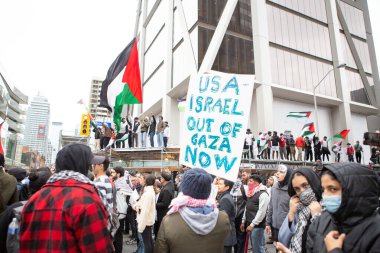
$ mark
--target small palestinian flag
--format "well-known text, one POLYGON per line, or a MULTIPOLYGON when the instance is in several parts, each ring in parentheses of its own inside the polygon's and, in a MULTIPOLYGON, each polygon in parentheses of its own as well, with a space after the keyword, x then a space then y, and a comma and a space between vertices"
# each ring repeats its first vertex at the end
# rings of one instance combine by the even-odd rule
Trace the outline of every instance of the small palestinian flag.
POLYGON ((106 108, 113 113, 113 120, 116 126, 118 132, 119 132, 121 123, 121 115, 124 104, 142 104, 142 90, 138 56, 137 44, 136 39, 133 39, 126 48, 122 51, 109 68, 106 79, 103 81, 100 96, 100 106, 106 108))
POLYGON ((346 139, 347 136, 350 131, 351 130, 345 130, 341 131, 339 134, 335 134, 334 137, 335 138, 346 139))
POLYGON ((311 111, 307 111, 309 112, 289 112, 287 115, 287 117, 298 118, 309 118, 311 114, 311 111))
POLYGON ((302 137, 309 135, 315 132, 314 124, 313 122, 311 123, 306 124, 303 126, 302 133, 302 137))

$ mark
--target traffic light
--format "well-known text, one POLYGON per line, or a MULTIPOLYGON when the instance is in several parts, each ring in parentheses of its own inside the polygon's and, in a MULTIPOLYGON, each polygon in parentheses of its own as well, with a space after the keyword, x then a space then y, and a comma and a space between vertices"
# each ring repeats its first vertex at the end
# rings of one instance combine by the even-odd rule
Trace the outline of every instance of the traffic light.
POLYGON ((80 133, 81 136, 88 136, 90 132, 90 118, 88 114, 82 114, 81 120, 80 133))

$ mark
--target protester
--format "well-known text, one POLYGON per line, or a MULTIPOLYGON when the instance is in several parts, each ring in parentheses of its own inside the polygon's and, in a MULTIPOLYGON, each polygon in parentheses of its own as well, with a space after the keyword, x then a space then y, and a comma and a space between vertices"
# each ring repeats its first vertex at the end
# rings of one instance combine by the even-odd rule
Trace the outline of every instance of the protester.
POLYGON ((152 112, 152 114, 151 115, 149 128, 148 130, 150 142, 150 146, 153 147, 155 146, 154 142, 154 138, 156 130, 156 127, 157 123, 155 117, 152 112))
MULTIPOLYGON (((272 148, 272 132, 270 131, 268 131, 268 134, 266 136, 267 146, 266 150, 266 154, 265 159, 268 159, 269 161, 270 157, 270 156, 272 148)), ((265 145, 265 142, 264 143, 265 145)), ((272 156, 273 158, 273 155, 272 156)))
POLYGON ((268 206, 270 200, 269 195, 265 186, 261 184, 262 180, 259 175, 252 175, 248 181, 247 202, 245 210, 242 221, 241 228, 242 231, 246 230, 249 234, 253 252, 258 253, 265 253, 265 219, 268 206))
POLYGON ((293 171, 292 169, 288 168, 285 165, 281 164, 278 167, 276 175, 278 182, 274 184, 271 190, 271 196, 267 213, 266 222, 266 231, 268 235, 271 234, 273 242, 278 242, 278 236, 279 230, 283 222, 289 211, 289 202, 290 198, 288 194, 288 185, 290 177, 293 171))
POLYGON ((137 219, 138 231, 142 236, 144 247, 144 253, 153 253, 154 249, 154 245, 152 237, 152 226, 154 225, 156 212, 155 203, 156 205, 155 194, 153 187, 155 182, 155 178, 153 175, 145 174, 143 178, 142 183, 144 185, 144 189, 142 194, 140 198, 134 207, 137 213, 137 219))
POLYGON ((283 222, 279 232, 279 242, 280 242, 287 247, 294 253, 306 253, 306 246, 307 232, 311 222, 314 219, 321 214, 322 207, 319 203, 322 197, 322 189, 319 176, 309 168, 300 168, 293 172, 290 178, 288 189, 289 197, 290 195, 289 212, 283 222))
POLYGON ((347 143, 346 153, 348 158, 349 163, 350 162, 354 162, 354 152, 355 152, 353 147, 352 147, 350 143, 347 143))
POLYGON ((25 169, 17 167, 15 167, 8 170, 8 174, 9 174, 15 177, 17 181, 17 185, 18 197, 20 201, 28 200, 29 198, 29 192, 27 184, 25 181, 25 180, 27 177, 27 173, 25 169))
MULTIPOLYGON (((0 252, 7 253, 19 252, 19 237, 8 237, 8 228, 14 217, 20 224, 21 213, 24 206, 27 202, 25 199, 24 201, 20 201, 8 206, 6 210, 0 215, 0 252)), ((43 185, 45 185, 51 174, 50 172, 42 171, 38 171, 30 173, 29 177, 28 192, 32 195, 41 189, 43 185)))
POLYGON ((113 252, 113 246, 107 225, 107 218, 109 215, 102 201, 103 196, 97 189, 93 183, 86 177, 91 166, 93 156, 89 147, 83 144, 75 143, 64 146, 58 153, 56 161, 56 174, 53 175, 42 189, 33 195, 23 209, 20 230, 20 252, 95 252, 113 252))
POLYGON ((356 144, 354 145, 355 155, 356 161, 357 163, 361 163, 362 154, 363 150, 362 146, 361 146, 359 141, 356 141, 356 144))
POLYGON ((1 196, 0 207, 0 214, 5 210, 7 206, 17 202, 19 201, 17 189, 17 182, 16 178, 10 175, 4 171, 4 166, 5 162, 4 155, 0 153, 0 192, 1 196))
POLYGON ((103 122, 102 125, 103 127, 102 132, 103 130, 103 135, 101 143, 101 149, 105 149, 108 145, 111 139, 112 135, 112 129, 106 124, 108 123, 103 122))
POLYGON ((122 121, 119 132, 116 136, 116 140, 120 140, 116 142, 116 148, 125 148, 125 139, 123 139, 124 136, 129 133, 129 127, 128 123, 125 118, 122 118, 122 121))
POLYGON ((164 130, 163 135, 164 148, 167 148, 169 137, 170 139, 170 129, 169 125, 167 121, 165 121, 165 126, 164 130))
POLYGON ((232 253, 232 248, 237 242, 236 238, 235 217, 236 213, 235 211, 234 202, 230 192, 234 184, 233 182, 226 180, 222 178, 218 180, 218 200, 219 210, 221 211, 225 211, 229 217, 231 229, 229 236, 225 239, 224 244, 224 253, 232 253))
POLYGON ((342 149, 342 141, 337 142, 334 146, 333 144, 332 151, 334 152, 335 156, 335 162, 340 162, 341 155, 342 149))
POLYGON ((132 132, 133 146, 134 147, 138 147, 138 130, 140 126, 139 118, 137 117, 135 117, 134 120, 132 132))
POLYGON ((123 249, 123 233, 126 215, 128 206, 126 200, 127 195, 130 194, 129 189, 130 189, 127 185, 126 180, 124 177, 125 170, 121 167, 114 167, 111 171, 111 175, 113 179, 115 187, 114 188, 116 191, 116 201, 118 217, 120 225, 116 232, 114 240, 115 253, 121 253, 123 249))
MULTIPOLYGON (((286 160, 287 158, 286 152, 287 154, 286 145, 286 139, 283 135, 283 133, 280 133, 280 135, 279 139, 280 139, 279 143, 280 159, 282 160, 286 160)), ((290 150, 289 151, 290 153, 290 150)))
POLYGON ((185 172, 181 185, 182 193, 172 201, 171 208, 162 221, 156 242, 155 249, 155 253, 182 253, 205 252, 223 252, 224 248, 224 241, 230 233, 230 225, 228 215, 224 212, 219 212, 215 205, 207 206, 207 200, 210 195, 211 190, 212 178, 207 172, 202 169, 195 168, 185 172))
POLYGON ((155 224, 154 230, 155 238, 157 238, 158 233, 160 225, 164 216, 166 215, 169 209, 169 206, 171 202, 174 197, 174 185, 172 181, 171 182, 172 176, 170 172, 163 172, 161 175, 160 181, 162 186, 162 188, 157 200, 156 206, 157 214, 157 221, 155 224))
POLYGON ((95 180, 94 181, 95 185, 100 192, 102 193, 105 198, 106 202, 103 204, 107 207, 107 211, 108 211, 110 215, 112 215, 113 205, 113 188, 110 179, 106 174, 106 172, 110 163, 109 159, 107 157, 103 156, 94 156, 93 161, 93 172, 95 176, 95 180))
POLYGON ((289 140, 288 138, 287 142, 289 146, 290 152, 290 158, 289 156, 288 160, 295 161, 296 161, 295 155, 296 149, 295 151, 296 145, 296 143, 292 134, 291 133, 289 140))
POLYGON ((163 116, 160 115, 159 117, 159 121, 157 125, 157 136, 158 146, 159 148, 163 148, 164 147, 163 140, 163 135, 165 127, 164 121, 163 120, 163 116))
POLYGON ((313 160, 312 145, 310 140, 309 137, 305 136, 304 141, 304 153, 305 159, 303 160, 308 161, 310 158, 310 162, 314 161, 313 160))
POLYGON ((246 192, 245 188, 246 186, 242 180, 241 176, 240 172, 237 181, 235 182, 231 191, 231 195, 232 195, 234 201, 235 213, 235 220, 234 220, 237 243, 234 247, 234 253, 243 253, 245 244, 244 243, 246 239, 245 234, 245 233, 240 230, 240 225, 241 225, 247 199, 246 192))
POLYGON ((322 153, 322 158, 324 163, 325 159, 325 155, 327 159, 327 161, 329 161, 330 149, 329 151, 328 145, 327 136, 324 136, 323 140, 321 141, 322 153))
POLYGON ((94 127, 93 131, 94 133, 95 145, 94 149, 96 150, 100 150, 102 148, 101 145, 101 140, 103 136, 102 137, 102 132, 100 127, 94 127))
POLYGON ((271 189, 274 185, 274 184, 278 182, 277 177, 275 176, 270 176, 267 181, 266 185, 268 194, 269 194, 270 197, 271 195, 271 189))
POLYGON ((248 151, 247 155, 244 157, 247 158, 254 159, 253 151, 254 137, 250 129, 248 129, 246 130, 245 143, 245 149, 249 150, 248 151))
POLYGON ((271 144, 272 158, 275 159, 274 153, 275 155, 276 153, 276 160, 278 160, 279 154, 279 148, 280 138, 278 136, 276 131, 273 131, 273 136, 271 138, 271 144))
POLYGON ((297 161, 302 161, 302 152, 304 148, 304 140, 302 136, 300 136, 296 138, 295 146, 297 147, 297 161))
POLYGON ((149 117, 147 116, 142 120, 140 129, 141 135, 141 141, 142 147, 146 147, 146 140, 148 129, 150 124, 149 121, 149 117))
POLYGON ((315 161, 320 160, 321 160, 321 142, 319 141, 319 137, 315 135, 313 137, 314 153, 314 155, 315 161))
POLYGON ((378 212, 379 204, 380 187, 378 177, 375 173, 363 165, 355 163, 338 163, 325 166, 322 173, 321 183, 324 190, 322 201, 326 211, 311 224, 309 229, 307 243, 307 252, 314 253, 337 252, 361 252, 370 253, 379 252, 380 246, 380 216, 378 212))

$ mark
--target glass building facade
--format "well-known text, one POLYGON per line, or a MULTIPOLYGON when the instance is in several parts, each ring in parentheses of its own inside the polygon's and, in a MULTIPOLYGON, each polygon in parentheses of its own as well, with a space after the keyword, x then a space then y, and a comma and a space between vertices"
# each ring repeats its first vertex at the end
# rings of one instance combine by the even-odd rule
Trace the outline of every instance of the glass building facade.
MULTIPOLYGON (((270 56, 271 78, 273 84, 308 92, 312 92, 314 87, 333 66, 332 46, 329 31, 327 13, 325 0, 266 0, 270 56)), ((252 36, 250 0, 239 0, 212 68, 213 70, 246 74, 254 74, 254 60, 252 36)), ((341 0, 339 4, 353 40, 369 84, 373 86, 372 72, 364 15, 362 10, 341 0)), ((198 0, 198 7, 198 62, 201 63, 227 1, 223 0, 198 0)), ((356 63, 341 25, 340 32, 344 61, 347 65, 345 69, 346 84, 350 91, 351 101, 366 104, 370 104, 356 63)), ((332 71, 316 90, 317 94, 334 98, 338 98, 334 73, 332 71)))

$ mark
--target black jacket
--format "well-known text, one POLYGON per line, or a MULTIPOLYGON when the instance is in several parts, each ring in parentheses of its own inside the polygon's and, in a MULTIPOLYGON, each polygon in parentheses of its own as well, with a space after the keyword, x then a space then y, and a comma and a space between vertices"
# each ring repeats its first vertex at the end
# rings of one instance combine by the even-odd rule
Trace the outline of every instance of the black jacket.
POLYGON ((169 209, 169 204, 170 206, 171 201, 174 197, 174 185, 172 181, 169 181, 168 184, 163 187, 161 191, 157 200, 156 206, 157 214, 157 218, 158 220, 162 220, 164 216, 165 216, 169 209))
POLYGON ((154 116, 152 116, 152 120, 153 120, 150 125, 149 128, 148 133, 151 134, 149 133, 153 132, 155 133, 156 131, 156 120, 154 116))
POLYGON ((236 238, 235 217, 235 211, 234 202, 232 197, 229 191, 227 191, 219 195, 218 201, 219 205, 219 209, 226 212, 229 218, 230 223, 231 227, 230 235, 226 238, 224 242, 224 246, 232 246, 236 244, 236 238))
POLYGON ((307 248, 307 252, 323 253, 327 252, 324 242, 324 239, 328 232, 335 230, 347 234, 343 246, 342 252, 361 253, 371 253, 380 252, 380 215, 376 212, 379 205, 379 197, 380 193, 378 180, 376 175, 365 166, 355 163, 337 163, 324 166, 324 170, 328 170, 334 174, 342 186, 342 203, 336 213, 332 214, 325 212, 312 223, 308 231, 307 248))

